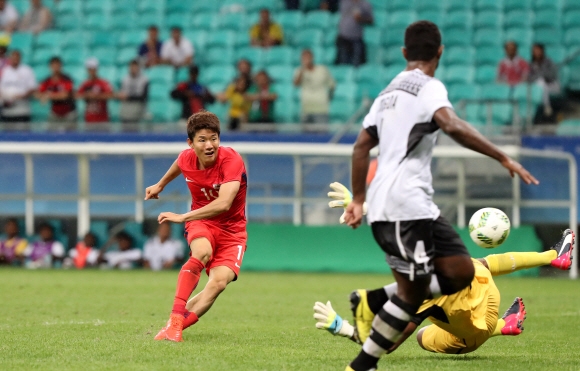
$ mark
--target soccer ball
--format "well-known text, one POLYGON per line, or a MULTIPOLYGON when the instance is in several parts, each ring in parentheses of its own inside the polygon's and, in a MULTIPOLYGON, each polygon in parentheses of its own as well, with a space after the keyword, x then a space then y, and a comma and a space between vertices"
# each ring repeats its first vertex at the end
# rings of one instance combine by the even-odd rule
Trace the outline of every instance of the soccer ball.
POLYGON ((468 227, 470 236, 477 245, 483 248, 494 248, 502 244, 508 238, 510 231, 510 220, 504 212, 495 208, 484 208, 475 212, 471 218, 468 227))

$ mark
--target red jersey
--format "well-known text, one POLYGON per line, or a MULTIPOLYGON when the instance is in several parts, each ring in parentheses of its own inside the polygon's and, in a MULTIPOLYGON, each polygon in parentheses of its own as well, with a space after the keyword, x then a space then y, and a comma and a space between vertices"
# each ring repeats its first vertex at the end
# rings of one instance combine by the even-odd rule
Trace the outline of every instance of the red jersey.
POLYGON ((246 169, 241 155, 229 147, 219 147, 216 163, 212 167, 202 170, 198 170, 198 160, 194 150, 190 148, 181 152, 177 160, 178 165, 185 179, 192 196, 191 210, 195 210, 207 205, 218 197, 221 184, 236 181, 240 181, 240 187, 229 210, 204 221, 233 233, 243 232, 246 228, 246 219, 245 215, 247 180, 246 169))
MULTIPOLYGON (((109 120, 106 100, 87 100, 86 106, 85 119, 86 122, 108 122, 109 120)), ((89 92, 90 91, 94 93, 111 93, 112 91, 111 85, 103 79, 98 78, 94 80, 88 80, 83 83, 79 89, 79 93, 89 92)))
POLYGON ((528 74, 530 69, 528 63, 523 59, 516 55, 512 61, 508 58, 504 58, 499 64, 498 69, 498 80, 506 83, 510 85, 516 85, 526 81, 528 74))
POLYGON ((51 76, 44 80, 41 84, 39 88, 39 92, 61 92, 65 91, 70 94, 68 99, 60 100, 52 100, 52 111, 55 115, 60 116, 64 116, 69 113, 75 110, 75 103, 73 97, 73 81, 66 75, 61 75, 59 78, 55 79, 51 76))

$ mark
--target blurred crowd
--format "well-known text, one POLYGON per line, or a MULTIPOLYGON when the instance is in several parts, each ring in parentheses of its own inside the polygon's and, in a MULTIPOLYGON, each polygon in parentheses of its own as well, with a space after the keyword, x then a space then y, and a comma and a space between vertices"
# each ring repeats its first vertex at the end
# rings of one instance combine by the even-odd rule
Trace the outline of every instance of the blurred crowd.
POLYGON ((171 269, 181 266, 184 260, 185 248, 183 241, 172 237, 170 224, 166 223, 159 225, 155 234, 146 240, 142 249, 137 245, 136 238, 126 231, 117 232, 105 242, 100 241, 95 233, 89 232, 71 248, 67 250, 65 246, 57 237, 54 226, 48 223, 41 223, 37 228, 37 235, 28 239, 21 235, 18 220, 9 218, 4 225, 4 234, 0 236, 0 265, 25 267, 29 269, 46 268, 61 268, 80 269, 89 268, 112 269, 128 269, 141 268, 153 270, 171 269))

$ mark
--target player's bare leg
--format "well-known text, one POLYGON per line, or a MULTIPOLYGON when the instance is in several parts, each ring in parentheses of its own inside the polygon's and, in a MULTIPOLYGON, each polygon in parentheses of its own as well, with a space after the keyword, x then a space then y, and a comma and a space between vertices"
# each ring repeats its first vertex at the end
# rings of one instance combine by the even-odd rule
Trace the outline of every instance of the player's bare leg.
POLYGON ((161 329, 159 333, 155 336, 155 340, 167 340, 179 342, 182 341, 183 324, 186 316, 195 316, 195 313, 189 313, 186 309, 186 304, 187 300, 198 284, 201 273, 212 255, 212 248, 211 244, 207 238, 197 238, 192 241, 190 245, 191 251, 191 256, 187 262, 183 265, 178 277, 177 287, 172 311, 170 318, 166 326, 161 329))
POLYGON ((219 295, 224 291, 228 284, 234 280, 235 274, 231 269, 225 266, 219 266, 211 269, 208 282, 202 291, 196 295, 195 299, 192 303, 190 307, 188 302, 188 311, 195 313, 199 317, 203 316, 211 307, 219 295))

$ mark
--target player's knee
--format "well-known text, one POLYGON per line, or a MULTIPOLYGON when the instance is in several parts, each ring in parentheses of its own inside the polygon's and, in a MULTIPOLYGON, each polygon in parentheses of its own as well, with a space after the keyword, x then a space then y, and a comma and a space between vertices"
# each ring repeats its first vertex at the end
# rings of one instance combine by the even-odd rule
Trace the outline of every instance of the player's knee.
POLYGON ((225 278, 215 278, 217 279, 212 279, 208 284, 216 295, 218 295, 225 290, 228 284, 228 280, 225 278))

